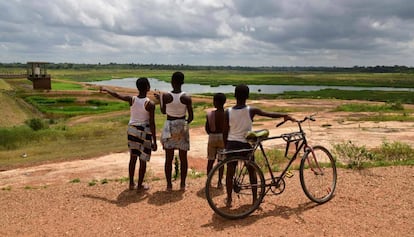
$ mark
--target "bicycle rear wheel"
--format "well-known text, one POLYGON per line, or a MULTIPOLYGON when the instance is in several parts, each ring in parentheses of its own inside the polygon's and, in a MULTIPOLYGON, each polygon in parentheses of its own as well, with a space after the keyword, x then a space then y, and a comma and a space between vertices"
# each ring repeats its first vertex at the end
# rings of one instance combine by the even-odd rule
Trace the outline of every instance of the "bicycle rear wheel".
POLYGON ((246 217, 258 208, 262 200, 265 193, 265 182, 263 174, 259 167, 254 162, 242 157, 232 157, 221 162, 211 170, 207 178, 205 190, 207 200, 211 208, 218 214, 223 217, 230 219, 238 219, 246 217), (221 180, 219 178, 219 173, 220 169, 224 169, 224 174, 221 180), (231 204, 226 197, 231 196, 231 204), (218 185, 221 181, 222 187, 218 185))
POLYGON ((336 187, 337 177, 337 173, 336 168, 335 161, 329 151, 325 147, 319 146, 313 147, 313 152, 311 151, 305 154, 301 161, 300 170, 300 180, 302 188, 307 197, 311 200, 317 203, 324 203, 330 200, 333 196, 336 187))

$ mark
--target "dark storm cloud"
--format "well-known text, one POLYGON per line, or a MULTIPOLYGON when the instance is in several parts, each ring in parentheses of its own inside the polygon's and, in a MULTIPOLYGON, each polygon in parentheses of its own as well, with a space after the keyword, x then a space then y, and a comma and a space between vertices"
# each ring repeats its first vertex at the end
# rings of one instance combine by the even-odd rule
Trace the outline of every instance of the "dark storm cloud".
POLYGON ((310 0, 262 0, 258 1, 222 0, 197 1, 193 0, 137 0, 123 1, 99 0, 91 1, 69 0, 50 0, 28 1, 11 0, 0 2, 0 9, 4 9, 0 17, 0 61, 24 61, 39 58, 52 61, 98 62, 177 63, 227 65, 323 65, 350 66, 358 64, 369 65, 414 65, 414 1, 408 0, 358 0, 310 0))

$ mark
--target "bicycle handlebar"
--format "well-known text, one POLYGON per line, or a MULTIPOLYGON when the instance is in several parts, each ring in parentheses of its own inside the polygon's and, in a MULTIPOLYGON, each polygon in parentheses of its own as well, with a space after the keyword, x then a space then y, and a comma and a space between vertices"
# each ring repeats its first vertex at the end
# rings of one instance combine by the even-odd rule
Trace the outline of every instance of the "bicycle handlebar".
MULTIPOLYGON (((299 125, 300 124, 304 122, 309 119, 311 121, 316 121, 314 117, 316 114, 317 113, 304 117, 304 119, 296 121, 299 125)), ((289 120, 285 120, 281 122, 276 125, 276 127, 278 127, 282 125, 287 121, 289 120)))

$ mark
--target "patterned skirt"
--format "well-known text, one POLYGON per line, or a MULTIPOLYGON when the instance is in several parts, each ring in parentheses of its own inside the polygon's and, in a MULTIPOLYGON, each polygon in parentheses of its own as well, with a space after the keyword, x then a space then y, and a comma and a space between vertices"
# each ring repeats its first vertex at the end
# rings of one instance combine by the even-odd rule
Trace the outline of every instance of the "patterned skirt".
POLYGON ((183 119, 179 119, 175 120, 166 120, 163 129, 161 136, 161 142, 163 146, 164 149, 178 149, 187 151, 190 149, 189 138, 189 133, 187 121, 183 119))
POLYGON ((150 159, 151 153, 151 143, 152 135, 149 124, 142 124, 138 125, 129 125, 128 128, 127 132, 128 138, 128 146, 130 150, 131 154, 133 154, 137 156, 139 156, 140 160, 147 161, 151 160, 150 159))

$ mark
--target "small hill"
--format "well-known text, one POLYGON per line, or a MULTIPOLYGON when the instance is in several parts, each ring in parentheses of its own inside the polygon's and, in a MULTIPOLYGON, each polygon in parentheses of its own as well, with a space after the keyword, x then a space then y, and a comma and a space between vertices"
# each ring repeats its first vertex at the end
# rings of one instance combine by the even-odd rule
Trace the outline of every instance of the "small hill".
POLYGON ((24 107, 19 104, 18 100, 20 100, 19 98, 13 97, 12 88, 4 79, 0 79, 0 107, 2 111, 0 118, 0 127, 10 127, 23 124, 25 120, 27 120, 30 116, 30 112, 24 109, 24 107))

